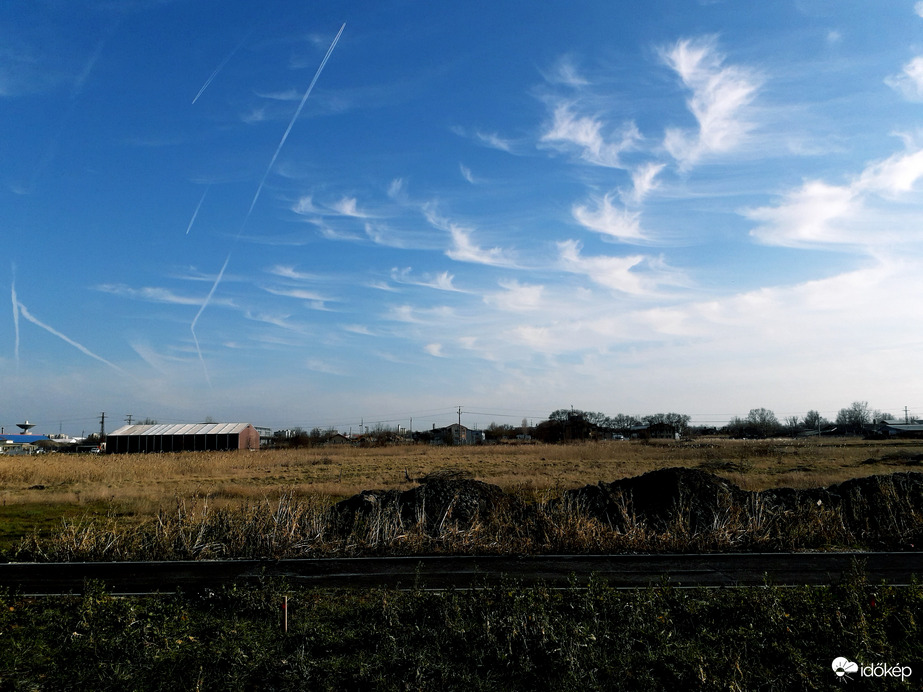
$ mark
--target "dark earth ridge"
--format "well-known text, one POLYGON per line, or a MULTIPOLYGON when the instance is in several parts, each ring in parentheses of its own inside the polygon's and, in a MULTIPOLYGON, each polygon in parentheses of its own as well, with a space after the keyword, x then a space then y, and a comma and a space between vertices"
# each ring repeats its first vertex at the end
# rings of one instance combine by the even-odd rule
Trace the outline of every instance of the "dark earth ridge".
MULTIPOLYGON (((804 489, 780 488, 761 491, 745 491, 726 479, 699 469, 672 466, 636 476, 569 490, 545 503, 548 509, 571 508, 622 532, 637 525, 664 532, 679 527, 690 533, 709 530, 731 514, 810 517, 834 511, 844 528, 875 543, 880 533, 914 524, 920 527, 923 516, 923 472, 904 472, 863 477, 824 487, 804 489)), ((441 472, 417 480, 420 484, 408 490, 368 490, 335 504, 334 513, 340 531, 350 531, 358 521, 369 519, 377 510, 387 512, 404 523, 422 522, 427 531, 436 531, 447 523, 461 529, 469 528, 477 521, 526 521, 537 512, 536 507, 494 485, 475 480, 463 472, 441 472)), ((904 548, 916 549, 911 543, 904 548)))

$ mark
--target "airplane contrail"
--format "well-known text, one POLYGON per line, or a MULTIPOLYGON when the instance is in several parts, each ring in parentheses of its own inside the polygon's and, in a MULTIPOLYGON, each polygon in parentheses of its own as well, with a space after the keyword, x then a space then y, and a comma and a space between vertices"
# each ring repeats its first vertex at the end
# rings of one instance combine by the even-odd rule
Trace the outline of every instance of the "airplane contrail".
POLYGON ((346 23, 343 23, 328 49, 311 82, 304 94, 298 107, 282 137, 280 142, 260 182, 255 195, 251 203, 247 218, 253 209, 259 197, 267 177, 276 162, 277 158, 305 104, 319 77, 337 44, 339 39, 345 28, 346 23))
POLYGON ((258 186, 254 197, 222 267, 205 299, 190 326, 193 338, 199 358, 205 370, 206 380, 210 383, 208 373, 195 331, 196 324, 210 302, 223 277, 235 245, 248 221, 263 188, 265 181, 273 167, 277 158, 319 77, 345 29, 346 23, 343 23, 327 51, 306 91, 295 113, 290 121, 258 186))
POLYGON ((205 299, 200 307, 191 324, 190 328, 199 358, 202 364, 206 379, 210 386, 211 382, 205 361, 201 351, 195 330, 198 320, 211 300, 217 288, 223 277, 231 256, 232 252, 229 252, 222 267, 205 299))
POLYGON ((207 187, 200 200, 187 227, 186 231, 186 235, 188 235, 195 221, 201 207, 211 186, 207 187))
POLYGON ((193 105, 204 92, 219 73, 236 53, 243 45, 252 33, 252 29, 232 50, 222 61, 209 77, 200 89, 192 101, 193 105))
POLYGON ((15 264, 13 267, 13 279, 11 287, 11 295, 13 311, 14 333, 14 348, 15 360, 18 368, 20 360, 19 353, 20 341, 19 318, 19 311, 18 302, 15 285, 15 264))
POLYGON ((109 361, 94 353, 81 344, 71 339, 33 316, 26 307, 26 306, 17 300, 16 305, 24 318, 71 345, 86 355, 99 361, 105 364, 124 375, 128 374, 123 369, 109 361))

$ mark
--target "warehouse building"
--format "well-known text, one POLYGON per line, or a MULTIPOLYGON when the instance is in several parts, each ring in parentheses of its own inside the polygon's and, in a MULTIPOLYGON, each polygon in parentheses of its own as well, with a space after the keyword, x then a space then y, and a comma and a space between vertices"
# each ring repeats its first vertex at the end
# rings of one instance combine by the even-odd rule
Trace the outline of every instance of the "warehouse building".
POLYGON ((203 423, 199 424, 176 424, 126 425, 108 434, 106 441, 106 453, 169 452, 194 451, 220 451, 244 449, 257 450, 260 445, 260 434, 253 425, 246 423, 203 423))

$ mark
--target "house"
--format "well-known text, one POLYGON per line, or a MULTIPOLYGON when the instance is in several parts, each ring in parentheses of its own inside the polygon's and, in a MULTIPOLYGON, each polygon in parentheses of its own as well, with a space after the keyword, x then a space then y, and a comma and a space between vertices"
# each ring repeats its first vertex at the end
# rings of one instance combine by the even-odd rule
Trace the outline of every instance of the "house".
POLYGON ((484 442, 485 436, 483 431, 471 429, 457 423, 441 428, 433 428, 432 433, 433 443, 440 444, 460 445, 477 444, 484 442))
POLYGON ((30 434, 2 434, 0 437, 0 454, 32 454, 40 452, 43 449, 40 443, 49 441, 48 436, 44 435, 30 434))
POLYGON ((888 438, 923 438, 923 421, 917 420, 902 421, 894 420, 882 420, 875 426, 875 430, 878 435, 888 438))
POLYGON ((670 423, 660 422, 655 423, 635 425, 630 428, 630 434, 632 438, 649 439, 680 439, 680 434, 676 427, 670 423))

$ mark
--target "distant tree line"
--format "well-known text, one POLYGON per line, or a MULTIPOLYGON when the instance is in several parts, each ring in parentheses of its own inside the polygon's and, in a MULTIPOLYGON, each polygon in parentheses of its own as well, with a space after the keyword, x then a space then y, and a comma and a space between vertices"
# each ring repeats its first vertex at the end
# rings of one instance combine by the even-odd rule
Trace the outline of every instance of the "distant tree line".
POLYGON ((734 417, 722 431, 733 437, 746 438, 761 438, 788 435, 794 436, 808 434, 864 434, 868 432, 868 427, 877 421, 894 419, 892 415, 877 409, 871 409, 866 401, 855 401, 850 406, 839 410, 835 419, 831 421, 825 418, 816 410, 809 410, 802 419, 793 415, 780 422, 772 411, 764 408, 751 409, 746 418, 734 417))
POLYGON ((549 415, 548 419, 535 426, 531 433, 533 438, 539 441, 551 443, 599 439, 609 439, 617 435, 628 437, 634 435, 644 436, 645 430, 658 426, 671 435, 677 434, 682 436, 688 434, 691 416, 672 412, 639 416, 620 413, 612 416, 602 413, 571 408, 556 410, 549 415))
MULTIPOLYGON (((673 412, 638 415, 620 413, 611 416, 601 412, 567 408, 556 409, 544 420, 533 426, 523 419, 520 425, 491 423, 484 431, 485 442, 490 443, 519 439, 530 439, 547 443, 642 437, 681 437, 704 434, 722 434, 738 438, 761 438, 787 436, 833 434, 868 434, 873 423, 894 418, 891 414, 870 407, 867 401, 855 401, 850 406, 840 409, 833 421, 829 420, 815 410, 808 411, 803 417, 789 416, 780 420, 773 411, 765 408, 752 408, 746 417, 735 417, 722 427, 692 426, 690 415, 673 412)), ((446 440, 436 431, 423 429, 409 434, 406 429, 377 424, 373 429, 367 428, 349 439, 354 443, 366 446, 378 446, 412 441, 422 443, 446 440)), ((275 446, 306 447, 322 446, 343 437, 336 429, 315 427, 308 432, 298 427, 275 440, 275 446)))

